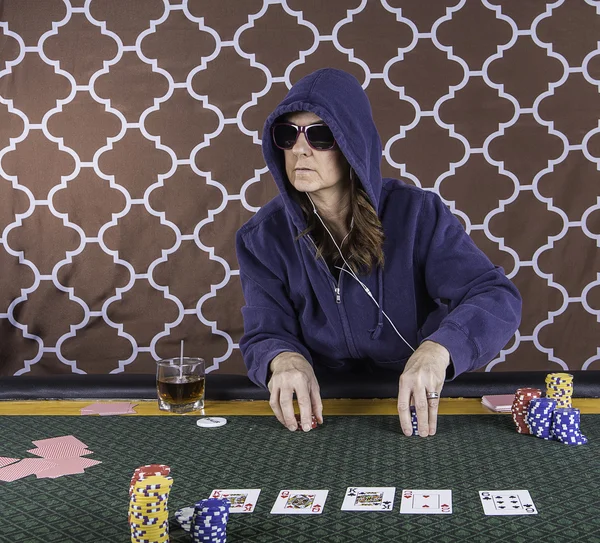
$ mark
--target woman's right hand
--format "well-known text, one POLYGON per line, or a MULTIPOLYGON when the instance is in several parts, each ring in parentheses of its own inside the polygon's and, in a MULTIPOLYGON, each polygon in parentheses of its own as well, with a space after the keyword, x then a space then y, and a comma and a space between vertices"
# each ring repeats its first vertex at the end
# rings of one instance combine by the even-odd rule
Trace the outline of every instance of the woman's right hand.
POLYGON ((268 388, 270 392, 270 405, 277 419, 291 431, 297 430, 297 423, 294 412, 293 397, 295 393, 298 402, 302 429, 306 432, 310 431, 311 427, 312 416, 315 416, 319 424, 323 424, 322 411, 322 403, 320 395, 320 389, 312 367, 308 361, 300 354, 292 352, 283 352, 276 356, 270 363, 271 378, 268 383, 268 388))

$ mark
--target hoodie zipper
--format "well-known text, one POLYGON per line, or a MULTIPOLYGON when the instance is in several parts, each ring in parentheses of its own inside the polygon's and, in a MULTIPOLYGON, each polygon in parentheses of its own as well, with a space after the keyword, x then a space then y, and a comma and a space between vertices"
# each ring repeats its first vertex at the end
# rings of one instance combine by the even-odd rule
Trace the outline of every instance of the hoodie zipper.
MULTIPOLYGON (((325 269, 327 273, 330 277, 334 284, 334 291, 336 304, 341 304, 341 291, 340 286, 341 282, 341 270, 340 273, 340 280, 337 281, 322 259, 317 259, 320 261, 320 265, 325 269)), ((315 242, 309 234, 307 237, 311 242, 316 252, 317 248, 315 242)), ((343 269, 345 267, 345 263, 342 266, 343 269)))
MULTIPOLYGON (((348 319, 343 306, 341 306, 341 285, 343 273, 341 271, 339 281, 337 281, 322 258, 318 259, 318 263, 324 270, 330 280, 334 285, 334 294, 336 302, 338 306, 338 313, 342 322, 343 334, 348 351, 351 357, 359 358, 360 356, 354 344, 349 327, 348 319)), ((316 251, 316 245, 310 235, 304 236, 304 237, 309 239, 316 251)))

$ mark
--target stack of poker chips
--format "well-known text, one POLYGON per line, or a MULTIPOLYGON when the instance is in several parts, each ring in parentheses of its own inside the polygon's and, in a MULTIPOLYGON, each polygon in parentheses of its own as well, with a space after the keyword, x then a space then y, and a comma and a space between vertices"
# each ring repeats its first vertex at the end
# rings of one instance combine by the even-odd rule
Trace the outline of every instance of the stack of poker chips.
POLYGON ((534 398, 530 400, 525 421, 529 429, 531 434, 542 439, 548 440, 552 440, 552 433, 553 415, 557 402, 551 398, 534 398))
POLYGON ((226 543, 226 529, 229 516, 230 503, 227 499, 209 498, 210 499, 201 500, 195 504, 191 524, 191 533, 193 543, 226 543))
POLYGON ((530 434, 530 430, 526 420, 529 404, 534 399, 541 398, 541 390, 532 388, 519 388, 515 393, 515 397, 511 409, 513 420, 519 433, 524 434, 530 434))
POLYGON ((165 543, 169 542, 168 519, 168 496, 174 480, 168 474, 170 470, 168 466, 158 465, 148 465, 135 470, 130 486, 130 500, 128 517, 132 543, 165 543))
POLYGON ((413 436, 418 436, 418 424, 416 412, 416 407, 411 405, 410 408, 411 418, 412 424, 413 436))
POLYGON ((571 408, 572 406, 571 400, 573 392, 573 375, 566 373, 551 373, 546 376, 546 397, 556 400, 557 404, 557 408, 571 408))
POLYGON ((175 517, 180 525, 186 532, 190 532, 191 528, 191 524, 194 511, 194 507, 185 507, 180 509, 175 512, 175 517))
POLYGON ((546 383, 548 387, 546 398, 532 398, 528 403, 525 421, 530 433, 535 436, 547 440, 555 440, 573 446, 585 444, 589 441, 586 436, 581 433, 580 426, 580 410, 571 407, 571 400, 573 389, 573 375, 562 373, 551 373, 546 378, 546 383))
POLYGON ((581 433, 580 428, 580 413, 579 409, 573 408, 557 408, 554 412, 554 416, 552 428, 552 434, 555 439, 562 443, 573 446, 578 445, 587 444, 588 440, 586 436, 581 433))

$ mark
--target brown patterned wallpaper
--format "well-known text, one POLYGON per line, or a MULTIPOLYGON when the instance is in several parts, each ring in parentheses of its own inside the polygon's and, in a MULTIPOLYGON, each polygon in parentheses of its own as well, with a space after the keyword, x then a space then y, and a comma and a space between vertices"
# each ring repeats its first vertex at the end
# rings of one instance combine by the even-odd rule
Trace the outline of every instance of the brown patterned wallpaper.
POLYGON ((0 0, 0 375, 16 374, 154 372, 154 359, 176 355, 184 338, 186 354, 206 357, 210 369, 231 373, 244 372, 238 345, 243 326, 240 311, 243 303, 234 248, 234 232, 277 192, 260 154, 260 139, 263 120, 294 82, 313 70, 330 65, 354 74, 369 94, 384 146, 383 172, 439 193, 481 248, 504 269, 524 295, 523 322, 516 336, 486 370, 600 369, 600 4, 591 0, 222 0, 0 0))

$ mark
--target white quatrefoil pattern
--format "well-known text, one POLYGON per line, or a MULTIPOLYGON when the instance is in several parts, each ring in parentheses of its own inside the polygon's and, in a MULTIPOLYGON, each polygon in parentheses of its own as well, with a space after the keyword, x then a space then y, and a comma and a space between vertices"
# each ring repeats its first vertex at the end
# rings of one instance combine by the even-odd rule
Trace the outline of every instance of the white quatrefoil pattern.
POLYGON ((524 297, 523 320, 516 335, 485 371, 600 370, 600 2, 591 0, 141 0, 0 0, 0 375, 75 373, 152 373, 157 359, 178 355, 180 341, 185 340, 185 355, 205 357, 209 371, 244 373, 238 344, 243 328, 240 310, 243 302, 234 245, 235 231, 277 192, 260 153, 261 131, 265 117, 299 78, 323 66, 338 67, 356 76, 368 93, 383 143, 383 173, 438 193, 481 249, 513 279, 524 297))

